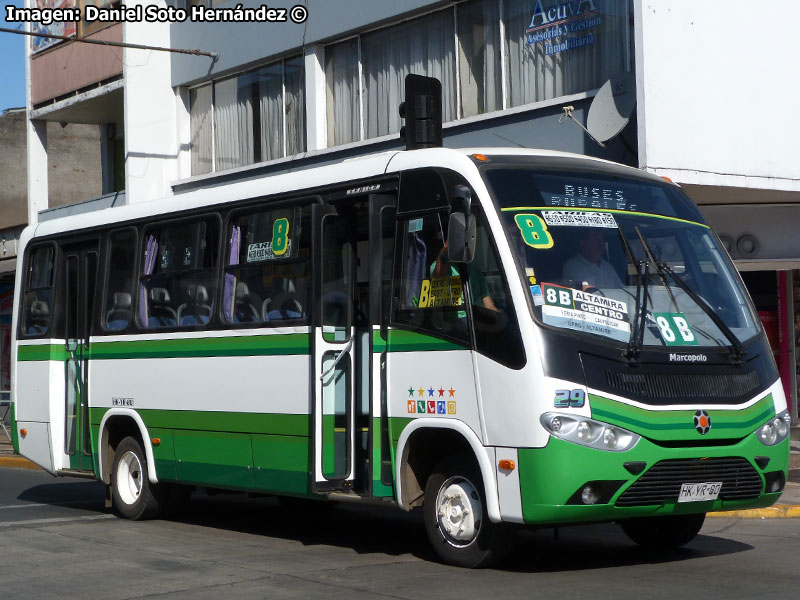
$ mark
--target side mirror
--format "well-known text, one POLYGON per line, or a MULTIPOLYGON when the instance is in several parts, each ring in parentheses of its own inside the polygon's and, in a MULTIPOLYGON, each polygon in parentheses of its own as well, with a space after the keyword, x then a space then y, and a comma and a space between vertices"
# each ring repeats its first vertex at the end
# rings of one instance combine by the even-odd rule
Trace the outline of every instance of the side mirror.
POLYGON ((452 212, 449 218, 447 242, 448 246, 447 251, 449 261, 455 263, 469 263, 474 259, 476 243, 476 221, 474 215, 467 215, 461 212, 452 212))

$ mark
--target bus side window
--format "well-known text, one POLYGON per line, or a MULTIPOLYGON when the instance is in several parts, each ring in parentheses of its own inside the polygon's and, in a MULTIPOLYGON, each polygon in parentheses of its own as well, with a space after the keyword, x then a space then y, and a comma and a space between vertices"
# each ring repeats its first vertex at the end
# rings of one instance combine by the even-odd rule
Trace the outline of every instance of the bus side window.
POLYGON ((216 274, 219 226, 217 217, 208 217, 203 219, 174 223, 159 228, 146 230, 144 238, 144 252, 139 289, 138 306, 139 323, 143 328, 193 327, 205 326, 213 319, 216 294, 216 274))
POLYGON ((108 257, 106 281, 106 287, 104 293, 104 306, 102 314, 103 327, 108 331, 120 331, 126 329, 130 322, 132 314, 132 293, 133 289, 136 242, 136 232, 133 228, 124 230, 111 232, 108 243, 108 257))
POLYGON ((46 334, 50 326, 52 315, 52 297, 54 258, 54 249, 52 245, 38 247, 30 251, 28 261, 28 269, 23 300, 23 319, 22 330, 24 335, 31 336, 40 336, 46 334))
POLYGON ((444 240, 446 236, 447 212, 436 212, 398 222, 402 244, 400 259, 400 278, 396 284, 393 318, 394 322, 441 336, 466 346, 469 342, 466 307, 464 303, 464 266, 445 262, 444 240))
POLYGON ((490 235, 480 212, 475 210, 477 223, 476 232, 476 254, 474 259, 468 266, 469 287, 472 312, 475 344, 477 351, 508 367, 521 368, 526 362, 522 341, 514 308, 510 298, 506 278, 490 235))
POLYGON ((223 320, 230 324, 244 324, 284 325, 288 321, 297 324, 307 319, 310 237, 310 211, 308 207, 288 206, 255 212, 243 212, 231 217, 226 234, 222 299, 223 320))

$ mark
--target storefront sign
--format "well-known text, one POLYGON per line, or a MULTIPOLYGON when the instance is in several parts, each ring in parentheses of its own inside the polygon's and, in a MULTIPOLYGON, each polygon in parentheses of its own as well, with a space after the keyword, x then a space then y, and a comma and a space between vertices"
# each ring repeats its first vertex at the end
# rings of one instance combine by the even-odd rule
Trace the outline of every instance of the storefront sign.
POLYGON ((596 37, 592 30, 603 24, 603 18, 598 7, 602 0, 572 0, 557 3, 552 6, 545 8, 542 0, 536 0, 534 10, 531 21, 526 31, 526 45, 542 44, 546 55, 552 55, 589 45, 594 44, 596 37))

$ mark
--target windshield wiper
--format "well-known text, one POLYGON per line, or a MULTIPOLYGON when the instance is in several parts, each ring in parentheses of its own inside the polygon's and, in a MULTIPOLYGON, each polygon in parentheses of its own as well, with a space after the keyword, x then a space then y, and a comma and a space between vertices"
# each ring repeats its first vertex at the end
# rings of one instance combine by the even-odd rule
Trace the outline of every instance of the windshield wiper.
POLYGON ((677 275, 666 263, 657 261, 640 230, 636 226, 635 230, 646 253, 655 266, 664 284, 677 311, 678 306, 668 284, 665 274, 669 275, 672 279, 712 321, 728 340, 731 344, 730 349, 734 362, 740 364, 744 355, 746 354, 746 350, 740 341, 725 322, 718 316, 711 306, 684 282, 677 275))
POLYGON ((661 271, 667 273, 673 280, 701 309, 712 321, 728 340, 731 344, 730 349, 733 360, 738 364, 741 364, 743 358, 746 353, 746 349, 730 328, 716 313, 710 305, 683 281, 676 274, 667 264, 657 262, 655 267, 661 271))
POLYGON ((618 233, 627 256, 636 269, 637 281, 635 303, 635 310, 632 321, 632 330, 625 356, 632 365, 637 363, 638 356, 643 345, 647 300, 648 302, 647 279, 649 272, 649 266, 646 260, 636 258, 622 230, 618 228, 618 233))

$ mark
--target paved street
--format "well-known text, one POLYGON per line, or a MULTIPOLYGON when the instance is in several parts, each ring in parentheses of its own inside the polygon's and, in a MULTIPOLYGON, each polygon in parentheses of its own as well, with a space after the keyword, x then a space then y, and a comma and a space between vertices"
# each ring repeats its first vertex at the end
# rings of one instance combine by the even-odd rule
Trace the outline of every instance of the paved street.
POLYGON ((272 499, 248 499, 243 495, 208 496, 195 494, 187 512, 180 518, 139 523, 120 520, 103 511, 103 487, 92 481, 53 478, 38 470, 0 468, 0 595, 4 598, 60 599, 72 597, 114 598, 345 598, 440 598, 599 597, 648 598, 701 597, 705 600, 760 597, 795 598, 800 580, 800 519, 745 519, 709 518, 700 536, 685 549, 666 556, 645 553, 629 542, 616 525, 562 528, 556 540, 551 529, 520 534, 513 557, 498 569, 470 572, 435 563, 418 516, 390 509, 347 506, 303 512, 285 509, 272 499))

